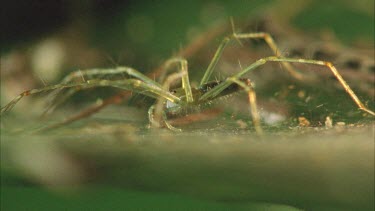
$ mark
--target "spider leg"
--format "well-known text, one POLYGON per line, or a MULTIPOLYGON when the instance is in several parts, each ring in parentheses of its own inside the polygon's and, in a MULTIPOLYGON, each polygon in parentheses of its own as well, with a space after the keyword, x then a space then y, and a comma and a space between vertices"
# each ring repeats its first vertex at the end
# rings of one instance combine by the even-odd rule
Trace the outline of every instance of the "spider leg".
MULTIPOLYGON (((240 72, 234 75, 233 78, 239 79, 247 73, 256 68, 268 62, 282 62, 297 63, 312 64, 322 66, 326 66, 333 74, 339 82, 355 103, 358 107, 360 109, 374 116, 375 116, 375 113, 366 107, 360 100, 344 79, 333 65, 332 63, 324 61, 314 60, 303 59, 285 58, 276 57, 272 56, 273 57, 268 57, 260 59, 255 62, 240 72)), ((227 79, 227 80, 213 88, 203 95, 201 96, 200 101, 205 100, 212 99, 220 93, 231 84, 234 82, 227 79)))
POLYGON ((84 89, 96 87, 113 87, 136 92, 152 97, 156 99, 160 97, 165 98, 170 101, 174 103, 180 103, 180 99, 168 92, 162 89, 160 85, 156 86, 137 79, 127 79, 125 80, 89 80, 80 83, 60 84, 49 86, 44 87, 39 89, 34 89, 25 91, 12 100, 12 101, 2 108, 1 109, 1 115, 2 115, 11 110, 15 106, 17 102, 21 100, 23 97, 40 93, 44 92, 51 91, 58 89, 64 89, 71 88, 84 89))
POLYGON ((160 84, 156 82, 140 72, 130 67, 121 66, 123 67, 121 67, 101 69, 99 68, 93 69, 81 70, 75 71, 66 76, 62 81, 63 85, 75 80, 76 78, 80 78, 85 79, 82 81, 93 79, 98 79, 98 76, 105 76, 119 74, 124 73, 135 78, 145 82, 152 85, 160 87, 160 84))
MULTIPOLYGON (((58 84, 57 85, 53 85, 44 87, 39 89, 35 89, 27 90, 23 92, 16 97, 10 102, 8 104, 1 108, 1 112, 0 115, 3 115, 12 109, 23 97, 36 94, 43 92, 45 92, 57 89, 64 88, 64 85, 58 84)), ((68 85, 65 85, 65 88, 68 88, 77 86, 77 84, 72 84, 68 85)))
MULTIPOLYGON (((96 79, 100 79, 101 77, 114 75, 125 74, 141 80, 149 84, 160 87, 160 84, 157 83, 133 68, 127 67, 116 67, 118 68, 106 69, 93 69, 81 70, 75 71, 69 74, 62 80, 60 84, 67 84, 80 82, 84 82, 87 80, 96 79)), ((42 115, 52 112, 56 107, 66 101, 70 97, 81 89, 81 87, 77 87, 74 89, 69 89, 65 92, 61 92, 61 89, 57 89, 53 92, 48 95, 53 96, 48 105, 46 109, 42 115)))
MULTIPOLYGON (((239 40, 242 39, 263 39, 267 44, 273 52, 276 57, 282 58, 281 52, 277 46, 274 40, 270 34, 264 32, 250 33, 242 33, 238 34, 234 32, 231 36, 225 37, 220 44, 203 77, 201 80, 200 85, 202 85, 208 82, 213 72, 213 71, 217 64, 225 48, 229 42, 233 39, 239 40)), ((289 62, 284 61, 280 63, 284 66, 284 67, 291 75, 297 79, 301 80, 303 78, 301 74, 296 71, 291 65, 289 62)))
MULTIPOLYGON (((103 100, 103 103, 99 105, 96 104, 71 117, 67 119, 61 124, 59 125, 67 124, 76 120, 87 117, 94 113, 111 104, 119 103, 120 102, 125 98, 129 96, 129 92, 123 91, 122 91, 117 94, 109 98, 103 100)), ((166 73, 168 69, 173 63, 178 62, 182 63, 181 59, 173 59, 169 60, 164 64, 161 67, 157 68, 161 71, 156 71, 156 75, 159 72, 163 72, 160 74, 165 74, 160 77, 161 78, 165 78, 166 73)), ((55 107, 63 102, 78 90, 70 89, 67 91, 71 93, 65 93, 64 96, 58 97, 54 97, 60 101, 61 102, 55 104, 53 108, 51 110, 55 107)), ((190 83, 188 85, 184 87, 190 87, 190 83)), ((48 108, 45 112, 45 113, 48 112, 48 108)), ((190 80, 185 80, 188 81, 190 80)))
MULTIPOLYGON (((233 35, 235 39, 263 39, 267 44, 270 48, 276 57, 278 57, 282 58, 282 56, 281 52, 273 38, 269 33, 262 32, 258 32, 256 33, 242 33, 238 34, 234 33, 233 35)), ((302 74, 296 71, 289 62, 280 62, 289 73, 293 77, 299 80, 302 80, 303 78, 302 74)))
MULTIPOLYGON (((178 71, 176 71, 182 73, 181 80, 182 78, 182 87, 185 91, 186 98, 187 102, 193 102, 194 100, 190 83, 189 79, 188 70, 188 63, 186 59, 175 57, 177 58, 172 58, 167 60, 164 64, 163 66, 164 71, 162 75, 161 76, 161 82, 165 80, 163 79, 166 77, 168 69, 174 64, 179 64, 178 71)), ((168 83, 171 84, 172 82, 168 83)), ((168 89, 169 91, 169 86, 168 89)))
MULTIPOLYGON (((155 105, 153 105, 149 108, 148 113, 148 115, 150 123, 150 127, 160 127, 160 122, 159 120, 155 120, 154 115, 156 113, 155 110, 155 105)), ((168 128, 169 129, 176 132, 181 132, 182 130, 171 125, 167 120, 167 119, 166 115, 164 111, 161 111, 162 116, 163 120, 163 121, 168 128)))
MULTIPOLYGON (((168 128, 174 131, 181 131, 181 129, 178 129, 169 124, 165 113, 163 110, 165 102, 168 99, 160 97, 157 100, 156 104, 149 109, 149 118, 151 126, 160 127, 160 121, 162 118, 164 122, 168 128)), ((188 73, 183 71, 181 72, 180 72, 169 75, 163 84, 162 88, 167 92, 169 92, 169 88, 172 83, 177 80, 184 77, 184 76, 188 73)))
POLYGON ((232 81, 232 82, 237 84, 243 88, 248 94, 249 103, 250 107, 250 111, 252 116, 254 126, 256 131, 258 135, 263 135, 263 131, 261 126, 260 123, 260 116, 257 109, 256 98, 256 94, 253 88, 249 79, 245 83, 241 81, 237 78, 236 77, 232 77, 227 79, 230 81, 232 81))

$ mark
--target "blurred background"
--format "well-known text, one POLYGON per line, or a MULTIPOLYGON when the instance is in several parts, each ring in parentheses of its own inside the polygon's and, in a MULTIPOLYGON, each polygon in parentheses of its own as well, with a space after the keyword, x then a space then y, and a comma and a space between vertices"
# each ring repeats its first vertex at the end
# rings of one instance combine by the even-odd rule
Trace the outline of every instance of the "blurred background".
MULTIPOLYGON (((332 61, 366 105, 374 110, 374 0, 351 1, 347 0, 268 0, 229 1, 221 0, 159 1, 147 0, 27 1, 15 0, 3 2, 1 8, 1 107, 23 91, 57 83, 70 72, 81 69, 130 66, 157 80, 159 66, 172 56, 181 56, 189 60, 189 74, 193 85, 197 85, 221 40, 232 32, 230 17, 234 20, 236 32, 268 32, 274 37, 284 56, 332 61)), ((9 116, 1 118, 2 146, 1 170, 2 176, 1 210, 67 210, 107 210, 109 205, 112 209, 164 210, 169 209, 190 210, 247 210, 251 209, 286 210, 297 210, 280 204, 287 204, 301 208, 312 205, 306 198, 274 196, 263 203, 224 203, 228 198, 221 198, 210 192, 203 197, 192 194, 183 188, 167 189, 166 193, 159 187, 149 190, 147 185, 136 184, 130 189, 113 188, 126 173, 116 170, 121 164, 112 161, 113 157, 101 157, 97 151, 81 153, 82 146, 70 145, 72 140, 81 140, 83 133, 100 135, 83 137, 84 140, 142 140, 147 123, 147 109, 154 101, 137 96, 123 102, 123 106, 130 106, 128 111, 122 107, 112 106, 88 119, 53 134, 28 136, 18 132, 45 126, 46 122, 36 118, 45 108, 46 97, 24 98, 9 116), (115 175, 117 179, 109 186, 92 187, 79 191, 56 191, 55 183, 80 184, 106 184, 115 175), (32 151, 31 159, 24 154, 31 154, 22 143, 28 138, 33 140, 29 146, 42 141, 42 145, 32 151), (60 145, 44 145, 45 141, 61 139, 68 136, 68 144, 63 142, 63 152, 60 145), (99 179, 91 172, 102 169, 111 172, 99 179), (52 162, 38 166, 34 165, 47 157, 52 162), (297 203, 287 203, 296 199, 297 203), (35 162, 26 162, 35 158, 35 162), (98 159, 90 163, 89 159, 98 159)), ((309 122, 307 126, 323 126, 327 116, 331 116, 335 123, 371 125, 373 120, 357 110, 355 105, 327 70, 306 65, 295 65, 307 78, 303 81, 298 81, 282 71, 279 64, 272 64, 246 75, 255 82, 264 127, 276 132, 288 130, 290 126, 302 126, 297 117, 305 117, 309 122)), ((242 46, 233 41, 225 51, 213 77, 217 79, 224 79, 260 58, 272 55, 264 41, 242 41, 242 46)), ((246 95, 235 96, 236 107, 224 100, 218 107, 224 110, 220 118, 205 123, 181 124, 190 129, 215 128, 219 130, 229 127, 238 133, 238 128, 249 128, 253 131, 251 119, 248 115, 246 95)), ((64 108, 56 113, 57 119, 63 119, 98 101, 117 94, 118 90, 100 88, 77 94, 68 100, 64 108)), ((365 203, 364 209, 374 206, 355 199, 351 205, 355 208, 365 203)), ((346 204, 334 197, 332 206, 346 204)), ((198 140, 207 140, 206 135, 200 138, 197 132, 186 136, 198 136, 198 140)), ((325 201, 316 194, 316 204, 325 201)), ((170 139, 177 138, 172 135, 166 135, 170 139)), ((150 139, 159 136, 152 133, 150 139)), ((370 138, 366 129, 366 140, 370 138)), ((241 140, 247 138, 235 137, 241 140)), ((58 121, 51 118, 53 123, 58 121)))

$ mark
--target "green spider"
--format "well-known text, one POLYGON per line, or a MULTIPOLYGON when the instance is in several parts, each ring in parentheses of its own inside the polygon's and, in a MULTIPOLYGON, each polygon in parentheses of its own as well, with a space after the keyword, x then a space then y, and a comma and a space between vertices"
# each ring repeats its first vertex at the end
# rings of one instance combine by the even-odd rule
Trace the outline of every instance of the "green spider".
POLYGON ((256 96, 249 79, 243 78, 245 74, 269 62, 280 62, 291 75, 296 78, 301 79, 301 75, 293 69, 290 63, 300 63, 324 66, 328 67, 333 74, 356 104, 358 108, 374 116, 374 112, 365 107, 336 69, 330 62, 315 60, 287 58, 281 56, 280 52, 273 39, 268 33, 258 32, 260 33, 243 33, 239 34, 235 33, 223 39, 200 82, 198 88, 191 87, 188 72, 188 65, 186 60, 182 58, 173 58, 167 61, 164 66, 166 71, 173 64, 178 64, 178 71, 168 76, 162 84, 158 83, 136 70, 130 67, 119 67, 111 69, 92 69, 73 72, 64 78, 60 84, 25 91, 19 95, 1 109, 1 115, 11 110, 23 97, 43 92, 55 90, 68 89, 68 91, 56 97, 54 106, 58 105, 79 90, 84 89, 98 87, 113 87, 139 93, 153 98, 157 100, 156 104, 152 106, 148 110, 150 125, 160 127, 160 123, 164 124, 170 129, 176 131, 181 131, 173 126, 167 121, 168 114, 175 114, 187 112, 220 97, 243 90, 248 93, 250 110, 256 132, 261 134, 260 118, 256 106, 256 96), (234 39, 262 39, 266 42, 275 55, 259 59, 239 72, 221 81, 209 81, 214 70, 227 44, 234 39), (126 74, 131 78, 116 80, 99 79, 103 76, 116 75, 118 74, 126 74), (182 87, 171 91, 169 87, 176 80, 182 80, 182 87), (91 79, 76 83, 77 78, 86 78, 91 79))

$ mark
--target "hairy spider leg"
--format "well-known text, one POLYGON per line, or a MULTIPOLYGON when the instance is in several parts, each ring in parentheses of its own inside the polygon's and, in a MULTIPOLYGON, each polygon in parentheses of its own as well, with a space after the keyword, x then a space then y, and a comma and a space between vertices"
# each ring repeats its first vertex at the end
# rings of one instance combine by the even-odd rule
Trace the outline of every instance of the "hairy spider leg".
MULTIPOLYGON (((164 107, 165 101, 168 99, 160 97, 159 97, 155 105, 151 106, 148 112, 149 116, 150 126, 155 127, 160 127, 161 118, 168 128, 174 131, 181 131, 181 129, 178 129, 174 127, 170 124, 168 123, 166 115, 163 109, 164 107)), ((177 80, 184 77, 187 73, 187 71, 182 71, 169 75, 167 78, 164 82, 162 87, 165 91, 169 92, 169 88, 172 83, 177 80)), ((183 103, 189 103, 187 102, 180 102, 183 103)))
MULTIPOLYGON (((271 56, 271 57, 262 58, 256 61, 240 72, 231 77, 238 79, 247 73, 256 68, 268 62, 280 62, 299 63, 319 65, 328 67, 329 69, 340 83, 352 99, 360 109, 374 116, 375 116, 375 113, 369 109, 362 103, 354 92, 339 73, 336 69, 331 62, 322 61, 318 60, 296 59, 292 58, 283 58, 271 56)), ((233 83, 233 80, 228 80, 228 79, 216 86, 203 95, 201 97, 199 100, 202 101, 208 100, 213 98, 222 92, 226 88, 233 83)))
POLYGON ((99 68, 75 71, 66 76, 62 81, 63 84, 68 83, 72 81, 76 78, 78 77, 83 78, 95 76, 101 76, 112 75, 116 74, 125 73, 128 75, 138 79, 146 83, 154 86, 161 87, 161 85, 135 69, 130 67, 120 66, 121 67, 111 68, 99 68))
POLYGON ((1 108, 1 115, 11 110, 15 106, 17 102, 21 100, 23 97, 40 93, 57 89, 72 88, 84 89, 96 87, 113 87, 132 91, 152 97, 156 99, 160 97, 166 98, 168 100, 175 103, 180 103, 180 99, 167 91, 163 90, 160 85, 156 86, 153 84, 149 84, 143 81, 136 79, 128 79, 124 80, 88 80, 81 83, 61 84, 43 87, 44 88, 28 90, 23 92, 15 98, 3 108, 1 108))
MULTIPOLYGON (((186 98, 186 101, 189 103, 194 101, 192 90, 190 83, 188 72, 188 63, 186 59, 175 57, 176 58, 171 58, 166 61, 163 66, 163 70, 164 70, 161 76, 161 83, 162 83, 168 72, 168 71, 173 64, 178 64, 179 66, 177 70, 177 72, 181 73, 182 74, 180 78, 182 79, 182 88, 184 89, 186 98)), ((169 92, 169 85, 174 81, 171 81, 168 85, 168 89, 167 89, 169 92)))
MULTIPOLYGON (((149 109, 148 111, 148 115, 150 123, 150 127, 155 127, 159 128, 160 126, 159 121, 160 123, 160 120, 156 120, 154 116, 155 112, 156 113, 155 109, 156 105, 152 105, 149 109)), ((167 127, 169 129, 173 131, 179 132, 183 131, 182 130, 173 126, 167 121, 167 117, 165 112, 163 111, 161 111, 161 114, 163 121, 167 127)))
POLYGON ((246 83, 245 83, 237 78, 235 77, 230 77, 232 78, 228 78, 228 80, 239 85, 240 86, 248 93, 248 95, 250 110, 251 113, 254 126, 255 129, 258 135, 263 135, 263 131, 260 122, 260 116, 258 112, 256 101, 256 94, 253 88, 249 79, 247 79, 246 83))
MULTIPOLYGON (((242 33, 238 34, 234 32, 231 36, 225 37, 220 44, 214 55, 214 56, 209 65, 202 79, 201 80, 200 85, 202 85, 208 82, 225 48, 229 42, 233 39, 239 40, 242 39, 263 39, 267 44, 273 52, 276 57, 282 58, 281 53, 274 40, 270 34, 262 32, 254 33, 242 33)), ((281 62, 281 63, 288 72, 294 77, 299 80, 303 79, 303 76, 294 69, 289 63, 285 61, 286 62, 281 62)))
MULTIPOLYGON (((159 87, 161 85, 157 83, 133 68, 127 67, 118 67, 111 69, 101 69, 97 68, 95 69, 81 70, 75 71, 71 73, 64 77, 60 84, 67 84, 71 83, 80 79, 80 81, 85 82, 85 80, 98 79, 102 76, 114 75, 124 73, 128 75, 141 80, 147 83, 159 87)), ((80 91, 80 87, 76 87, 75 89, 70 89, 63 93, 62 94, 61 89, 58 89, 48 95, 53 97, 45 110, 42 115, 45 115, 53 111, 56 107, 60 105, 64 102, 70 97, 77 92, 80 91)))

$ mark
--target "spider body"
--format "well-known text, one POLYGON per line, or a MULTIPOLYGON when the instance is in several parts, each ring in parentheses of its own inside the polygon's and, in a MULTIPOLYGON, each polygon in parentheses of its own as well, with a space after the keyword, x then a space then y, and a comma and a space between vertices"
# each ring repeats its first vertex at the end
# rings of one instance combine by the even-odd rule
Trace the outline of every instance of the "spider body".
MULTIPOLYGON (((216 101, 218 101, 223 98, 228 97, 244 89, 239 85, 235 83, 231 84, 227 87, 218 95, 208 99, 203 100, 199 99, 210 90, 223 83, 225 81, 212 81, 201 85, 196 88, 192 87, 191 89, 193 98, 193 102, 187 102, 184 88, 180 87, 181 88, 172 89, 170 92, 177 97, 181 99, 185 103, 181 104, 174 103, 168 100, 165 103, 165 111, 168 117, 182 116, 187 114, 200 112, 204 108, 208 107, 216 101)), ((250 80, 248 79, 242 78, 238 79, 250 86, 250 80)))

